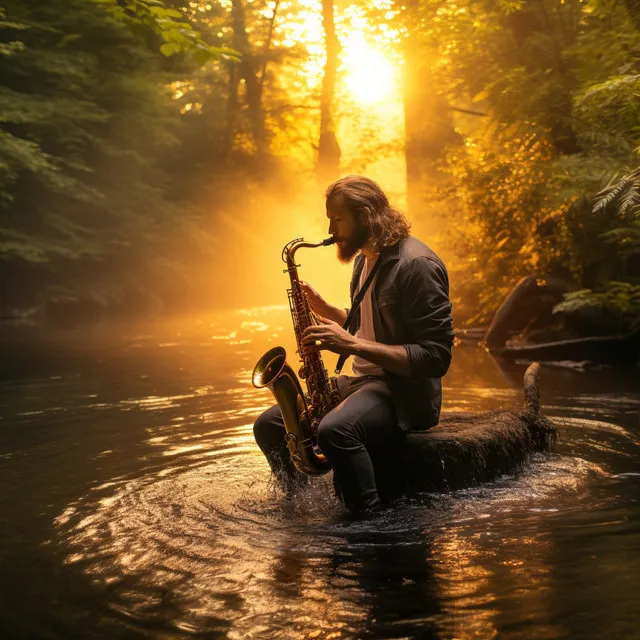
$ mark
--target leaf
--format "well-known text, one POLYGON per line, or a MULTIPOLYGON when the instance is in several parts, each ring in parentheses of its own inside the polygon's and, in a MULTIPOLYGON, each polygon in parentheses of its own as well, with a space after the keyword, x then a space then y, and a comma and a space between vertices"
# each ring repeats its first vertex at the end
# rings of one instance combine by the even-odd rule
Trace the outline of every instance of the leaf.
POLYGON ((212 52, 216 57, 223 56, 232 60, 236 61, 240 61, 242 58, 242 54, 235 50, 227 48, 209 47, 208 46, 208 50, 212 52))
POLYGON ((214 53, 209 49, 199 49, 192 53, 192 56, 196 63, 203 66, 209 62, 212 58, 216 57, 214 53))
POLYGON ((174 42, 166 42, 160 47, 160 51, 164 56, 169 57, 176 54, 181 52, 182 48, 178 43, 174 42))
POLYGON ((622 214, 632 211, 637 207, 640 201, 637 183, 631 183, 627 191, 623 195, 621 199, 620 210, 622 214))
POLYGON ((593 208, 593 212, 603 211, 613 202, 629 183, 629 177, 625 177, 615 184, 600 191, 595 198, 595 204, 593 208))

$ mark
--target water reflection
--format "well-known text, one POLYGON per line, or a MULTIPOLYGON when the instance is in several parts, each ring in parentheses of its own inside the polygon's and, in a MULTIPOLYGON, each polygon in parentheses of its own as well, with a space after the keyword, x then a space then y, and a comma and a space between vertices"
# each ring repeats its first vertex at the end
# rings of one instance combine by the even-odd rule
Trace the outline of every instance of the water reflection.
POLYGON ((440 602, 436 594, 433 563, 430 554, 429 542, 421 535, 417 527, 413 530, 385 531, 383 523, 381 529, 376 528, 345 531, 343 542, 334 549, 329 576, 329 585, 342 591, 341 599, 349 603, 352 608, 361 608, 361 614, 351 621, 348 637, 403 637, 419 633, 421 637, 437 637, 438 622, 442 614, 440 602))
MULTIPOLYGON (((333 495, 330 476, 314 479, 308 491, 289 501, 279 494, 252 437, 252 419, 274 401, 269 391, 252 389, 249 378, 256 359, 277 341, 288 350, 290 363, 295 365, 295 346, 285 308, 236 312, 207 320, 86 340, 87 336, 44 345, 28 373, 10 358, 0 388, 0 505, 8 525, 0 529, 0 539, 12 552, 3 557, 4 582, 31 599, 3 591, 5 607, 0 613, 20 637, 76 637, 99 626, 107 637, 348 638, 431 637, 530 638, 630 636, 635 628, 633 612, 639 591, 640 561, 632 553, 640 539, 637 495, 640 395, 635 377, 617 373, 542 369, 542 405, 561 430, 556 454, 537 456, 517 477, 506 477, 484 487, 402 501, 376 519, 356 524, 345 518, 333 495)), ((445 383, 443 410, 484 410, 521 404, 523 364, 497 362, 483 352, 459 345, 445 383)), ((37 345, 34 340, 24 347, 33 356, 37 345)))
POLYGON ((104 498, 81 501, 66 510, 55 522, 71 549, 66 562, 82 564, 84 573, 108 587, 119 611, 140 623, 149 620, 196 633, 220 631, 223 621, 231 625, 224 631, 228 638, 261 637, 286 638, 325 637, 399 637, 419 633, 424 637, 492 637, 525 615, 538 630, 548 614, 545 603, 552 561, 548 516, 566 508, 561 501, 589 500, 585 489, 592 468, 560 465, 546 457, 520 478, 507 478, 491 487, 400 503, 376 520, 358 524, 344 519, 331 495, 330 483, 321 478, 293 502, 285 500, 269 487, 267 469, 258 455, 239 455, 241 438, 233 434, 219 443, 230 455, 212 467, 199 457, 184 458, 174 472, 123 482, 104 498), (582 495, 576 489, 576 477, 581 481, 582 495), (170 616, 163 608, 168 597, 170 616))

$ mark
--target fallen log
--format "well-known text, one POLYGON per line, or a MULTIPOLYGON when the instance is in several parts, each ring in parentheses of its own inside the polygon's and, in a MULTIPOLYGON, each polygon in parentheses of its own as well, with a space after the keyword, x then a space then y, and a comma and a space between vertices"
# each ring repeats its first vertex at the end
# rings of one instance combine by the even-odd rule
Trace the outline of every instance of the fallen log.
POLYGON ((467 487, 492 480, 501 475, 515 473, 534 452, 551 450, 555 442, 556 430, 553 424, 541 413, 537 380, 540 366, 533 362, 526 371, 524 377, 524 406, 519 409, 498 410, 480 413, 459 413, 442 416, 438 425, 426 431, 412 431, 400 442, 370 451, 381 498, 386 501, 399 495, 451 490, 467 487))
POLYGON ((549 277, 542 281, 534 276, 528 276, 520 279, 506 297, 496 312, 480 344, 492 351, 496 348, 503 347, 510 336, 521 332, 536 319, 544 324, 550 322, 552 318, 552 310, 555 305, 562 301, 564 293, 571 290, 572 284, 560 279, 549 277))
POLYGON ((454 336, 461 341, 470 341, 477 342, 483 339, 487 331, 487 327, 471 327, 473 328, 461 329, 454 329, 454 336))
POLYGON ((589 361, 606 364, 629 366, 638 366, 640 362, 640 329, 626 334, 607 336, 595 336, 534 344, 528 344, 512 345, 491 349, 491 355, 507 358, 514 358, 535 361, 560 361, 564 360, 583 361, 589 361))

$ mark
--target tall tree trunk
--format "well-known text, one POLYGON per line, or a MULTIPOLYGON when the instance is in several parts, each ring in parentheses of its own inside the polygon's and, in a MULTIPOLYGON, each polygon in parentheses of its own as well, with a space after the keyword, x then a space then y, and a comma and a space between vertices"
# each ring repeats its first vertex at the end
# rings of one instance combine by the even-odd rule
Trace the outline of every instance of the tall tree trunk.
POLYGON ((637 30, 640 30, 640 0, 624 0, 624 4, 627 10, 627 12, 630 18, 637 30))
POLYGON ((281 0, 275 0, 274 6, 271 17, 269 21, 269 29, 264 48, 260 74, 259 93, 260 101, 262 101, 264 86, 266 75, 269 56, 269 52, 271 47, 277 14, 281 0))
POLYGON ((261 85, 259 77, 259 64, 252 52, 247 33, 244 8, 241 0, 232 0, 232 21, 234 34, 233 41, 233 46, 242 56, 239 65, 240 75, 245 81, 246 85, 245 100, 250 121, 253 138, 259 155, 266 151, 266 139, 264 123, 264 115, 261 100, 261 85))
POLYGON ((334 20, 334 9, 333 0, 322 0, 323 26, 325 36, 326 60, 322 85, 320 130, 316 171, 319 180, 325 183, 335 180, 338 176, 341 153, 335 130, 335 123, 333 117, 333 107, 339 52, 339 42, 336 34, 334 20))
POLYGON ((238 89, 239 75, 237 65, 233 62, 228 62, 228 92, 226 104, 226 126, 222 138, 222 146, 221 153, 225 158, 231 152, 233 145, 238 107, 237 96, 238 98, 238 89))

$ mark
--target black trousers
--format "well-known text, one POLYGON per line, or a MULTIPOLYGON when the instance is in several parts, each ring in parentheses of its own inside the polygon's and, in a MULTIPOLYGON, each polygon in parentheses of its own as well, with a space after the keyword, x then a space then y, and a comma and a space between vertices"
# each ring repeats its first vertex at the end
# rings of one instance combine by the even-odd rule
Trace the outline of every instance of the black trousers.
MULTIPOLYGON (((343 401, 323 418, 318 429, 318 445, 333 469, 335 479, 345 505, 349 510, 357 512, 379 506, 380 502, 376 486, 373 466, 367 448, 374 447, 403 438, 405 433, 398 426, 391 394, 384 378, 373 376, 339 376, 337 382, 343 401)), ((257 442, 267 459, 282 488, 287 492, 291 492, 307 483, 308 477, 296 470, 291 460, 285 440, 285 428, 280 409, 277 403, 259 416, 254 425, 254 434, 257 442)))

